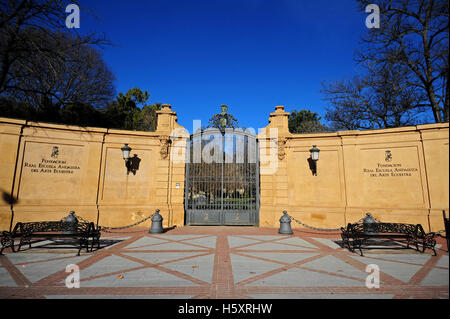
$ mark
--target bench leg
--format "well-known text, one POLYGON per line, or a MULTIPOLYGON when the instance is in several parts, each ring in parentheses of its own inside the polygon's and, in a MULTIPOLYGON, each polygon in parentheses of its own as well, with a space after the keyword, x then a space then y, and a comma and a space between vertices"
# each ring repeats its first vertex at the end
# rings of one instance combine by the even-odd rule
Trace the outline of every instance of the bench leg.
POLYGON ((427 247, 428 248, 429 248, 433 250, 434 256, 438 256, 437 255, 435 248, 435 242, 433 243, 429 243, 426 241, 425 240, 422 244, 423 246, 422 253, 424 253, 427 247))
POLYGON ((83 245, 82 239, 80 239, 80 242, 78 251, 77 256, 80 256, 80 253, 82 249, 83 245))
POLYGON ((350 252, 354 252, 354 244, 355 246, 354 240, 352 240, 348 239, 347 241, 347 245, 350 252))
POLYGON ((79 247, 78 251, 77 256, 80 256, 80 253, 84 246, 86 245, 86 249, 89 250, 87 249, 88 241, 88 240, 84 238, 80 238, 79 247))
POLYGON ((350 251, 350 248, 349 239, 345 236, 342 234, 341 235, 342 242, 343 244, 343 248, 346 248, 347 245, 347 247, 350 251))
POLYGON ((97 250, 101 248, 100 247, 99 236, 93 236, 92 239, 91 248, 91 252, 93 251, 94 247, 95 244, 97 246, 97 250))
POLYGON ((3 232, 0 242, 2 246, 1 250, 0 251, 0 255, 3 255, 3 250, 6 248, 11 247, 11 248, 14 253, 14 239, 11 233, 4 231, 6 232, 3 232))
POLYGON ((434 246, 432 246, 432 249, 434 253, 434 256, 437 256, 437 254, 434 246))
POLYGON ((362 240, 358 240, 358 248, 360 252, 360 255, 363 256, 362 247, 362 240))

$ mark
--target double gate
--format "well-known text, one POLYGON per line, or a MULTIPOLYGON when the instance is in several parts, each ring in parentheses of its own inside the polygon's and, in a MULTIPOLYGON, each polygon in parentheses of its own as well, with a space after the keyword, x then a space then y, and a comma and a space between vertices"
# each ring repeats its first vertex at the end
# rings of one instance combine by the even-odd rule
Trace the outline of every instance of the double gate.
POLYGON ((224 132, 214 128, 200 131, 192 135, 187 145, 185 199, 186 225, 252 225, 257 226, 259 222, 259 153, 258 142, 255 135, 241 130, 228 129, 224 132))

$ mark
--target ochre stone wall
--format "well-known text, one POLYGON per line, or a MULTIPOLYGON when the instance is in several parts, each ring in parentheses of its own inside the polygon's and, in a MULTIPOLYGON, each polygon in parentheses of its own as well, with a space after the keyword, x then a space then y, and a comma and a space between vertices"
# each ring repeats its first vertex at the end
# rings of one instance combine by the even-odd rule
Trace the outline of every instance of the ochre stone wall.
MULTIPOLYGON (((384 222, 420 223, 430 231, 438 231, 444 229, 442 211, 445 209, 448 217, 449 199, 449 123, 378 130, 358 131, 344 131, 332 133, 310 134, 289 134, 288 129, 288 114, 282 106, 277 106, 275 112, 271 114, 265 136, 259 135, 261 156, 278 151, 278 168, 274 174, 265 174, 261 169, 261 207, 260 216, 261 226, 273 226, 278 224, 283 210, 287 210, 290 215, 308 225, 320 228, 336 228, 358 220, 368 212, 384 222), (313 175, 310 166, 310 150, 315 144, 320 150, 317 166, 317 177, 313 175), (279 135, 270 142, 269 129, 276 129, 279 135)), ((296 223, 292 222, 293 227, 302 227, 296 223)))
MULTIPOLYGON (((60 220, 73 210, 80 216, 104 226, 118 227, 132 224, 148 216, 159 208, 164 219, 164 226, 182 225, 184 218, 183 199, 184 177, 184 164, 173 163, 170 159, 170 146, 167 142, 173 129, 181 127, 176 123, 176 113, 172 111, 170 105, 165 105, 158 113, 158 126, 156 132, 139 132, 86 127, 87 128, 31 122, 0 118, 0 151, 6 155, 1 157, 0 190, 2 197, 0 208, 0 229, 8 229, 17 222, 52 220, 60 220), (137 155, 135 175, 132 171, 127 175, 121 149, 126 142, 132 148, 131 156, 137 155)), ((148 220, 140 226, 149 227, 152 221, 148 220)))
MULTIPOLYGON (((350 131, 316 134, 291 134, 288 130, 288 113, 279 105, 269 117, 269 124, 258 136, 260 148, 260 226, 278 227, 283 210, 304 223, 318 228, 336 228, 360 219, 367 212, 384 221, 414 223, 421 223, 427 231, 443 230, 442 210, 449 209, 449 124, 438 124, 370 131, 350 131), (320 151, 316 177, 312 174, 309 149, 316 144, 320 151)), ((118 227, 133 224, 160 208, 165 227, 184 225, 185 146, 188 136, 183 128, 176 123, 177 115, 168 104, 158 111, 158 126, 156 132, 142 132, 58 125, 0 118, 0 193, 0 230, 6 230, 19 221, 61 220, 72 210, 85 218, 106 226, 118 227), (131 147, 136 170, 127 175, 120 148, 126 143, 131 147)), ((147 221, 140 226, 149 227, 151 222, 147 221)), ((302 226, 292 222, 294 228, 302 226)))

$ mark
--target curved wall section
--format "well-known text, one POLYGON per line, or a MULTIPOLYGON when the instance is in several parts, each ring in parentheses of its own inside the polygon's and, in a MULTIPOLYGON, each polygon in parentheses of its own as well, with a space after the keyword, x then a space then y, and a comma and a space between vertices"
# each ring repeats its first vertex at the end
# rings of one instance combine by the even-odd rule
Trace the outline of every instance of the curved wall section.
MULTIPOLYGON (((278 227, 283 210, 307 225, 319 228, 337 228, 358 220, 368 211, 383 222, 421 223, 428 232, 444 229, 442 211, 449 209, 449 123, 366 131, 347 131, 318 134, 291 134, 288 130, 288 113, 279 105, 269 117, 269 125, 258 134, 260 167, 260 181, 259 226, 278 227), (310 149, 315 144, 320 150, 316 176, 313 173, 313 164, 310 158, 310 149)), ((177 117, 170 105, 164 105, 158 113, 158 124, 156 132, 141 132, 47 124, 0 118, 0 230, 7 230, 17 222, 52 220, 60 220, 73 210, 85 218, 105 226, 119 227, 132 224, 148 216, 159 208, 164 219, 164 227, 185 225, 184 201, 186 142, 190 135, 176 122, 177 117), (127 174, 120 148, 126 143, 132 147, 133 169, 127 174)), ((149 220, 140 226, 149 227, 149 220)), ((302 227, 293 221, 292 227, 302 227)))

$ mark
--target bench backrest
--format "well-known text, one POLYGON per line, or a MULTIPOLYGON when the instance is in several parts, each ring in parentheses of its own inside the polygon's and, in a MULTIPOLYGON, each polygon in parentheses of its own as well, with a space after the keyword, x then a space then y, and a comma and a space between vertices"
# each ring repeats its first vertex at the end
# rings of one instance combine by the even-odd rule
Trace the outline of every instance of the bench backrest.
MULTIPOLYGON (((374 223, 370 225, 372 226, 373 232, 378 233, 397 233, 415 235, 420 237, 424 236, 425 232, 420 224, 415 225, 411 224, 393 223, 374 223)), ((347 229, 349 231, 356 233, 365 233, 366 229, 362 223, 358 223, 352 224, 349 223, 347 229)))
POLYGON ((72 231, 76 231, 76 233, 84 233, 89 232, 94 230, 94 226, 93 223, 77 223, 75 228, 73 223, 71 223, 60 221, 50 221, 46 222, 34 222, 20 223, 22 222, 17 223, 14 229, 13 233, 40 233, 57 232, 72 231))

